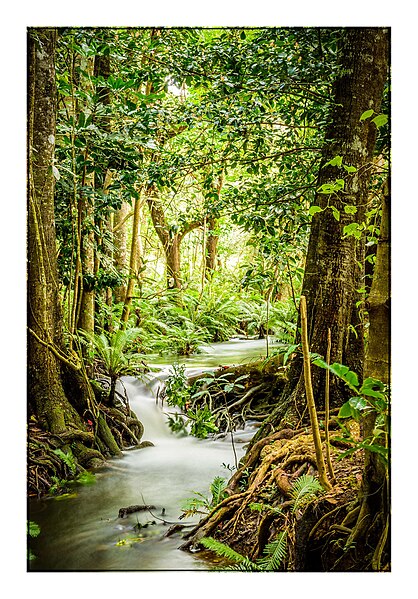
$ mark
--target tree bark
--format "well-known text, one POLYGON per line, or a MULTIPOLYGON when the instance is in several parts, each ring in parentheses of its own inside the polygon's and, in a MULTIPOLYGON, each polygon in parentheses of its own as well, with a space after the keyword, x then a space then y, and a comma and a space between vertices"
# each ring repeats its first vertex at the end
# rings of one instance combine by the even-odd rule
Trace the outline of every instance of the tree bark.
MULTIPOLYGON (((125 276, 127 275, 128 264, 127 255, 127 243, 128 239, 127 228, 127 223, 130 207, 128 203, 123 202, 121 208, 115 212, 114 218, 113 235, 115 248, 114 255, 114 260, 115 266, 119 273, 125 276)), ((122 285, 114 289, 115 301, 120 302, 124 301, 126 293, 126 285, 122 285)))
POLYGON ((54 210, 54 178, 52 169, 54 160, 56 113, 55 68, 54 61, 56 38, 56 30, 43 28, 29 31, 28 38, 28 208, 28 330, 28 390, 29 412, 36 414, 42 426, 54 433, 60 433, 66 430, 66 419, 74 417, 74 411, 68 402, 62 384, 60 354, 65 360, 62 333, 62 317, 59 296, 54 210))
MULTIPOLYGON (((388 32, 381 28, 347 28, 343 34, 341 54, 340 74, 334 85, 334 107, 325 138, 331 141, 325 146, 318 181, 318 189, 325 184, 332 184, 338 179, 343 179, 345 183, 344 189, 330 194, 317 193, 315 204, 323 210, 313 215, 302 292, 307 298, 310 348, 312 352, 325 356, 329 328, 333 339, 331 362, 346 364, 356 369, 361 379, 361 360, 363 349, 363 334, 361 324, 355 311, 355 304, 361 297, 357 291, 362 285, 363 270, 359 269, 359 263, 364 265, 364 239, 357 240, 354 236, 344 236, 343 227, 355 222, 362 223, 365 219, 370 172, 376 138, 376 126, 370 119, 360 121, 361 114, 370 108, 379 114, 384 85, 388 72, 388 32), (355 167, 356 172, 347 174, 344 168, 327 164, 337 156, 341 156, 343 165, 355 167), (355 206, 356 214, 350 214, 350 209, 345 210, 345 206, 355 206), (355 322, 357 335, 352 335, 355 322), (356 343, 355 352, 350 349, 356 343)), ((330 391, 331 407, 338 405, 345 399, 343 385, 333 377, 330 391)), ((313 369, 313 389, 316 397, 324 397, 325 372, 321 369, 313 369)), ((302 388, 302 377, 296 373, 298 384, 298 396, 302 388)), ((300 364, 295 365, 300 371, 300 364)))
POLYGON ((129 277, 124 302, 122 317, 122 322, 126 324, 129 318, 130 310, 135 287, 135 281, 137 277, 138 259, 137 252, 138 254, 138 243, 137 241, 140 234, 140 229, 141 215, 143 200, 139 192, 137 198, 135 199, 133 221, 131 246, 129 266, 129 277))
POLYGON ((146 196, 147 202, 154 227, 163 247, 166 259, 166 267, 167 287, 170 289, 182 289, 180 254, 181 242, 186 234, 202 225, 202 220, 191 221, 185 225, 181 230, 173 234, 170 231, 156 188, 154 187, 148 189, 146 196))
MULTIPOLYGON (((367 307, 369 314, 369 330, 364 372, 365 376, 377 379, 388 385, 390 380, 389 361, 390 354, 389 343, 389 315, 390 293, 389 289, 390 267, 389 226, 389 195, 388 182, 385 182, 382 200, 382 213, 379 239, 376 252, 376 261, 371 289, 367 302, 367 307)), ((390 506, 388 472, 387 467, 379 455, 371 451, 365 451, 362 485, 360 496, 360 509, 356 524, 348 542, 356 544, 360 542, 362 547, 376 547, 371 562, 371 569, 380 570, 383 553, 387 548, 390 506)), ((378 412, 371 409, 362 420, 362 434, 364 439, 372 438, 378 412)), ((384 562, 390 561, 387 556, 384 562)), ((380 441, 376 438, 375 443, 380 441)))

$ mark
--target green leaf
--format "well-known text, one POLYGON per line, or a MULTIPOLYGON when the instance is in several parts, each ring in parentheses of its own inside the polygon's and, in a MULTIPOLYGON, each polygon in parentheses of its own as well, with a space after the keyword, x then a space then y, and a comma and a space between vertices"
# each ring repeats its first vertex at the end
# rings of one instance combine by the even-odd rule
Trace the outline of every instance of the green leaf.
POLYGON ((338 210, 333 206, 331 206, 331 209, 333 213, 334 218, 338 221, 340 221, 340 211, 338 210))
POLYGON ((347 165, 343 165, 343 168, 347 171, 345 172, 352 173, 357 172, 357 168, 353 166, 347 165))
POLYGON ((323 209, 318 206, 311 206, 309 209, 309 214, 312 216, 317 213, 323 211, 323 209))
POLYGON ((198 542, 206 548, 214 552, 218 555, 226 558, 231 561, 239 563, 245 561, 246 558, 228 546, 215 539, 211 537, 204 537, 198 542))
POLYGON ((322 358, 318 357, 313 360, 312 361, 313 364, 317 366, 325 369, 329 369, 329 366, 322 358))
POLYGON ((361 396, 357 396, 349 399, 348 403, 353 409, 361 411, 367 409, 369 406, 368 402, 362 397, 361 396))
POLYGON ((357 223, 352 223, 348 225, 346 225, 343 229, 343 234, 347 236, 353 235, 356 239, 360 239, 361 235, 361 228, 359 224, 357 223))
POLYGON ((359 384, 358 377, 356 373, 352 371, 348 371, 345 376, 345 381, 351 386, 357 388, 359 384))
POLYGON ((348 400, 348 402, 344 403, 341 407, 338 414, 338 418, 348 418, 352 417, 352 409, 351 405, 348 400))
MULTIPOLYGON (((345 205, 344 208, 344 212, 347 214, 356 214, 357 210, 357 207, 352 205, 345 205)), ((358 224, 356 223, 355 223, 356 225, 358 224)))
POLYGON ((341 156, 337 156, 325 164, 325 166, 329 166, 327 165, 341 167, 342 165, 342 160, 343 160, 341 156))
POLYGON ((372 119, 372 122, 374 122, 378 128, 379 128, 385 125, 388 121, 388 116, 383 114, 381 114, 372 119))
POLYGON ((373 109, 369 109, 362 113, 361 118, 360 116, 360 121, 363 121, 369 118, 374 114, 374 110, 373 109))

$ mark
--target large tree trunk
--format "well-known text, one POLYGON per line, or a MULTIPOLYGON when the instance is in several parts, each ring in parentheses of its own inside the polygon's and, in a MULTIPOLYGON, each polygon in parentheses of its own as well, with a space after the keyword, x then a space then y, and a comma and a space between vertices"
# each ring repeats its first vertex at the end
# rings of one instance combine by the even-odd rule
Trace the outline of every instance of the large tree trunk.
MULTIPOLYGON (((343 230, 345 225, 364 222, 376 134, 376 126, 370 119, 360 121, 361 115, 370 108, 379 113, 384 86, 388 73, 388 32, 381 28, 346 28, 342 34, 340 73, 335 82, 333 109, 324 139, 330 140, 324 148, 322 164, 318 178, 318 189, 325 185, 333 185, 337 179, 344 179, 344 190, 331 193, 317 193, 315 204, 322 210, 313 215, 305 269, 302 293, 307 299, 310 351, 322 355, 326 354, 328 327, 332 336, 331 361, 349 365, 357 369, 360 379, 363 350, 363 338, 362 329, 354 304, 361 298, 356 290, 362 286, 363 269, 358 268, 364 258, 364 239, 358 240, 353 236, 345 236, 343 230), (339 155, 343 165, 355 167, 355 172, 347 173, 343 167, 333 166, 327 163, 339 155), (346 206, 355 206, 355 214, 350 214, 351 209, 344 210, 346 206), (357 326, 357 338, 353 333, 353 325, 357 326), (352 349, 355 342, 355 356, 352 349)), ((272 415, 265 427, 276 426, 289 408, 294 413, 302 413, 306 404, 301 358, 297 358, 292 364, 289 377, 289 382, 276 413, 272 415)), ((312 368, 312 380, 315 398, 322 408, 324 395, 325 371, 319 368, 312 368)), ((332 376, 330 394, 331 407, 340 405, 346 398, 346 388, 337 378, 332 376)), ((266 432, 260 430, 257 439, 266 432)))
POLYGON ((62 336, 55 240, 54 197, 54 178, 52 170, 55 144, 55 116, 56 106, 54 56, 57 33, 52 29, 30 30, 28 37, 28 101, 28 166, 29 170, 28 193, 28 323, 29 330, 28 345, 28 396, 30 412, 36 413, 44 427, 58 434, 66 429, 64 410, 68 408, 60 377, 60 363, 51 348, 61 349, 62 336))

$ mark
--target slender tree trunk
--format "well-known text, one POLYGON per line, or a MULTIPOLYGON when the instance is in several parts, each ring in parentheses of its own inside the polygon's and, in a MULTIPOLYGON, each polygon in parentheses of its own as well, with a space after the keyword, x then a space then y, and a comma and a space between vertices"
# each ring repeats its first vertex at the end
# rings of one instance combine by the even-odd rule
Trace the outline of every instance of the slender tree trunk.
POLYGON ((138 193, 138 197, 135 199, 133 221, 131 247, 129 269, 129 277, 124 302, 124 306, 122 316, 122 322, 126 324, 129 318, 130 310, 135 287, 135 282, 137 275, 137 270, 138 262, 137 255, 138 245, 137 240, 140 233, 141 211, 143 201, 140 193, 138 193))
MULTIPOLYGON (((128 216, 130 212, 130 207, 128 203, 123 202, 121 208, 115 212, 114 219, 113 235, 115 248, 114 257, 115 266, 119 273, 126 276, 128 271, 127 242, 128 242, 128 232, 127 228, 128 216)), ((124 301, 126 294, 126 284, 115 288, 114 293, 116 302, 120 302, 124 301)))
POLYGON ((83 290, 81 298, 78 328, 93 333, 94 331, 95 305, 95 263, 96 253, 95 249, 94 218, 94 173, 91 173, 84 178, 83 186, 91 188, 92 192, 91 197, 82 196, 80 204, 83 234, 82 232, 81 255, 81 259, 83 282, 83 290))
POLYGON ((214 218, 209 218, 207 221, 206 255, 205 274, 206 279, 210 279, 216 269, 217 255, 217 249, 219 240, 219 236, 217 231, 218 225, 218 220, 214 218))
MULTIPOLYGON (((82 181, 82 186, 83 190, 80 190, 80 197, 79 206, 81 225, 81 255, 82 279, 83 283, 79 309, 78 324, 78 328, 93 333, 94 329, 95 305, 95 263, 96 247, 94 230, 95 220, 95 208, 94 204, 95 182, 95 175, 94 170, 88 171, 88 166, 92 167, 92 159, 89 155, 89 149, 87 145, 84 154, 84 169, 82 181)), ((82 66, 86 71, 93 75, 95 71, 95 56, 91 59, 84 59, 82 66)), ((89 84, 90 91, 93 91, 93 86, 89 84)))
MULTIPOLYGON (((217 256, 217 250, 219 238, 218 229, 218 219, 214 217, 209 217, 207 220, 207 226, 206 249, 205 278, 210 280, 216 268, 217 256)), ((221 171, 216 188, 219 200, 225 177, 224 169, 221 171)))

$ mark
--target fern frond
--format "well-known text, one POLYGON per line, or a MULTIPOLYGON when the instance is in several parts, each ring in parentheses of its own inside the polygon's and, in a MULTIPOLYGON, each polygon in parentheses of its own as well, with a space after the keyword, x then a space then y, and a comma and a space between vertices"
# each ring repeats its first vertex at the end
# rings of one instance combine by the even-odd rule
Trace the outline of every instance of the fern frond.
POLYGON ((316 478, 310 475, 302 475, 295 480, 290 491, 290 495, 294 501, 292 512, 294 512, 301 507, 313 499, 319 492, 323 491, 322 486, 316 478))
POLYGON ((210 490, 212 494, 212 506, 215 507, 219 503, 225 498, 225 490, 227 483, 226 479, 222 477, 218 476, 214 478, 214 479, 210 487, 210 490))
POLYGON ((257 564, 262 571, 276 571, 280 569, 286 556, 287 550, 287 535, 286 530, 282 532, 280 532, 276 540, 266 545, 263 552, 263 557, 257 560, 257 564))
POLYGON ((247 558, 245 558, 242 562, 223 568, 219 568, 219 570, 228 571, 253 572, 256 571, 262 571, 263 569, 258 565, 247 558))
POLYGON ((229 560, 238 563, 242 563, 249 560, 244 556, 237 552, 227 545, 217 540, 212 537, 204 537, 198 542, 201 544, 207 549, 214 552, 220 557, 224 557, 229 560))

